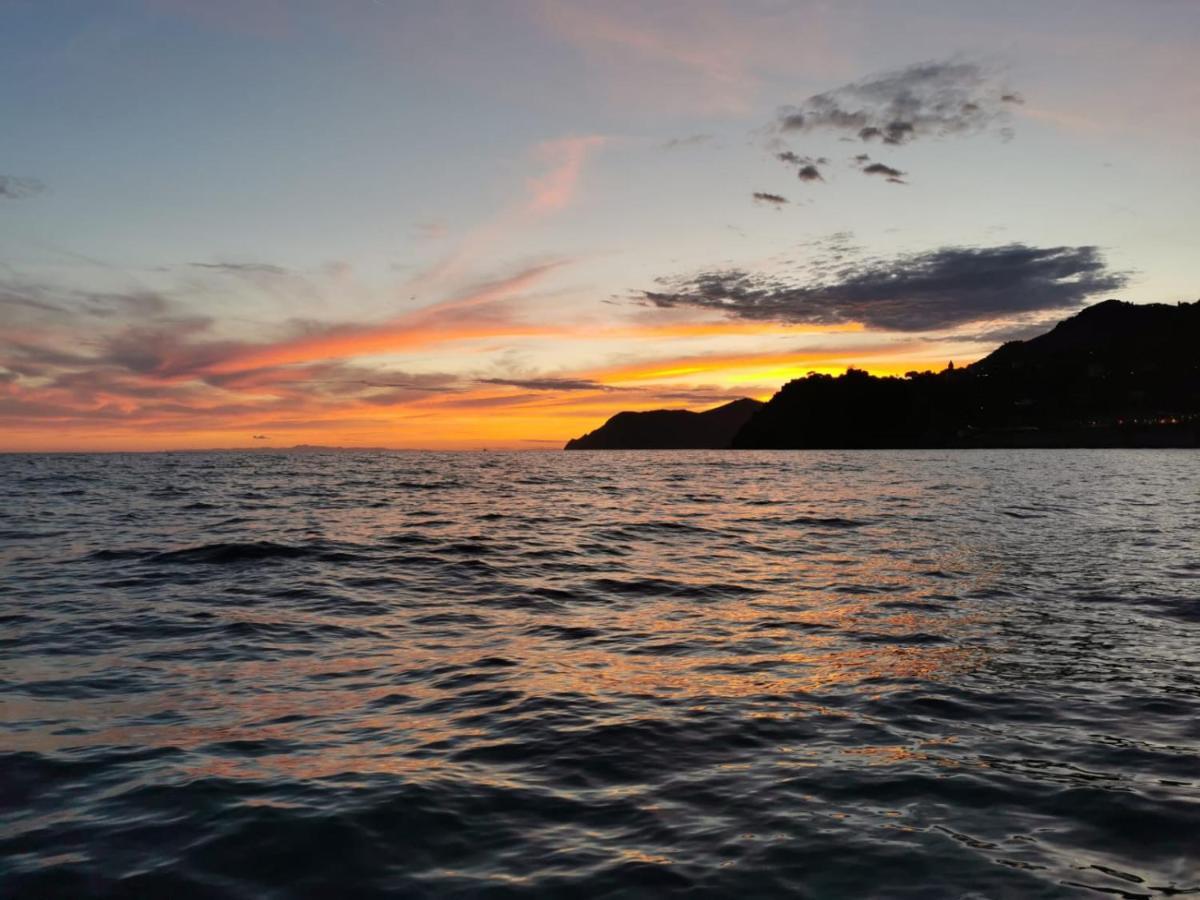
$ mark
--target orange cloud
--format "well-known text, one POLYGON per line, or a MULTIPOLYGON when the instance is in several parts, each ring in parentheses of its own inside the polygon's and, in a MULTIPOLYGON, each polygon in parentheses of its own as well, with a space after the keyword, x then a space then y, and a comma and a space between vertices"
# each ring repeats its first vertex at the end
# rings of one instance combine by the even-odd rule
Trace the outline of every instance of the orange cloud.
POLYGON ((530 267, 512 276, 482 285, 464 294, 383 323, 363 326, 347 326, 272 344, 250 345, 206 367, 201 371, 211 374, 223 374, 258 368, 393 352, 431 344, 485 337, 511 337, 555 333, 557 329, 513 322, 498 310, 474 319, 464 313, 514 298, 565 263, 558 261, 530 267))

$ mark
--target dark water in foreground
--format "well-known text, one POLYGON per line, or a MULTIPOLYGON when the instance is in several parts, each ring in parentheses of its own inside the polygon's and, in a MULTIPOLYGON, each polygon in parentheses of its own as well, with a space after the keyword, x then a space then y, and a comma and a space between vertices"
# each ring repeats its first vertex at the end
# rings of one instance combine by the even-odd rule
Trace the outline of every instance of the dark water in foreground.
POLYGON ((377 454, 0 457, 0 897, 569 896, 1031 897, 1200 895, 1200 455, 1191 451, 377 454))

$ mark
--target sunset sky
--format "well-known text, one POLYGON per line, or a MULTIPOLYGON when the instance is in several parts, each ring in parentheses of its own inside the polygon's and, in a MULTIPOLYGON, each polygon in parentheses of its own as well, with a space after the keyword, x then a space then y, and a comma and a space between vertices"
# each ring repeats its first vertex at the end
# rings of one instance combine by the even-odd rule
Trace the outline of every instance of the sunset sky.
POLYGON ((104 450, 321 444, 427 448, 556 447, 622 409, 707 408, 743 395, 766 399, 785 381, 811 371, 896 373, 967 362, 1099 299, 1176 302, 1200 296, 1196 221, 1200 206, 1200 4, 1191 0, 965 3, 960 0, 885 2, 481 0, 447 3, 361 0, 0 0, 0 450, 104 450))

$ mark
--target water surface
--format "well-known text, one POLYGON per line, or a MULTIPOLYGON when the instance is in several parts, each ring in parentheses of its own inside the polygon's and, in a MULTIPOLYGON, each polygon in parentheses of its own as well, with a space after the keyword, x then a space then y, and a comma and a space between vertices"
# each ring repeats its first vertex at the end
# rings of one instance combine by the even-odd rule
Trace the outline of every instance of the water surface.
POLYGON ((189 897, 454 896, 1142 897, 1200 895, 1200 459, 1190 451, 935 452, 13 455, 0 460, 0 895, 189 897))

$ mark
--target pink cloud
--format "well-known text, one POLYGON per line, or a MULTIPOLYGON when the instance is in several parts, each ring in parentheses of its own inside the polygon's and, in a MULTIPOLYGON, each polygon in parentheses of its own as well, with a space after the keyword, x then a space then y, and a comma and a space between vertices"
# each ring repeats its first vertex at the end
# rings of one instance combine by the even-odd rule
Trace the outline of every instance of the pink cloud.
POLYGON ((832 53, 822 8, 803 4, 759 6, 722 0, 662 0, 651 5, 633 0, 608 0, 603 4, 584 0, 535 0, 532 5, 536 23, 559 39, 577 48, 622 105, 668 109, 673 115, 684 111, 721 114, 744 114, 753 108, 766 73, 796 74, 801 71, 840 71, 844 61, 832 53))
POLYGON ((545 142, 538 146, 536 154, 550 165, 549 171, 528 181, 530 196, 527 209, 531 213, 544 214, 558 211, 566 207, 574 198, 585 161, 592 150, 602 145, 606 140, 603 136, 594 135, 579 137, 570 137, 545 142))
POLYGON ((526 268, 510 276, 480 285, 452 298, 394 319, 374 324, 327 327, 315 333, 270 344, 244 345, 198 370, 210 374, 224 374, 253 369, 392 352, 449 341, 545 333, 546 327, 516 321, 509 310, 498 305, 516 298, 565 263, 552 262, 526 268))
POLYGON ((494 255, 497 249, 532 220, 564 210, 576 196, 584 166, 591 152, 610 140, 601 134, 560 138, 546 141, 535 146, 532 155, 547 168, 539 174, 525 180, 525 196, 462 235, 453 247, 438 261, 408 280, 408 288, 416 292, 429 291, 459 276, 479 259, 494 255))

